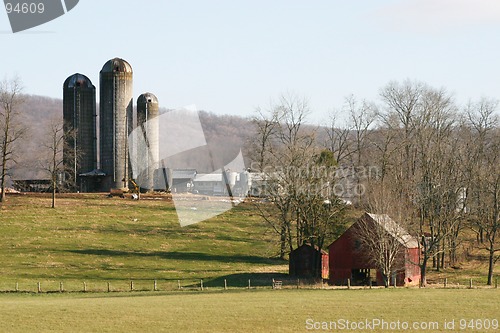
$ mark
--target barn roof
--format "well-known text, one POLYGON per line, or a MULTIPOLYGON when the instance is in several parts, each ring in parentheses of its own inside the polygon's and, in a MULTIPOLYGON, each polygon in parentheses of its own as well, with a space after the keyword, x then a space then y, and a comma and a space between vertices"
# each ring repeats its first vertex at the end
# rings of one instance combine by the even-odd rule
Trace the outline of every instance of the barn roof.
POLYGON ((89 172, 80 174, 79 176, 84 177, 91 177, 106 176, 106 173, 100 169, 95 169, 89 172))
POLYGON ((223 180, 222 173, 211 173, 209 174, 198 174, 194 180, 194 182, 222 182, 223 180))
MULTIPOLYGON (((311 244, 309 243, 305 243, 303 244, 290 252, 290 253, 295 252, 298 250, 302 249, 303 247, 307 247, 312 248, 311 244)), ((325 249, 321 249, 321 253, 324 254, 328 255, 328 253, 325 249)), ((316 244, 314 247, 314 250, 319 251, 319 248, 316 244)))
POLYGON ((172 178, 175 179, 191 179, 195 178, 197 173, 196 169, 174 169, 172 172, 172 178))
POLYGON ((412 236, 403 228, 386 214, 374 214, 366 213, 367 216, 372 220, 377 223, 381 226, 391 235, 396 239, 404 246, 408 248, 418 248, 418 241, 412 236))

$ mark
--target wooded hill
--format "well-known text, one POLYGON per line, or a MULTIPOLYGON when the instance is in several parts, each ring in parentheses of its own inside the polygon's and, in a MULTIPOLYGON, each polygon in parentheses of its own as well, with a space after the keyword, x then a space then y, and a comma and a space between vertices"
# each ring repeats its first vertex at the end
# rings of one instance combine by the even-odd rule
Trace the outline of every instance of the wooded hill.
MULTIPOLYGON (((20 120, 27 130, 26 135, 17 142, 15 151, 17 164, 12 171, 13 179, 46 179, 50 176, 41 169, 40 160, 49 153, 44 145, 50 138, 49 131, 51 122, 56 121, 62 122, 62 112, 63 104, 61 99, 57 99, 33 95, 25 95, 19 111, 20 120)), ((200 110, 200 119, 205 135, 208 146, 199 150, 204 159, 209 148, 214 161, 213 165, 220 166, 226 164, 234 159, 241 149, 245 149, 247 140, 252 134, 253 129, 250 120, 239 116, 220 115, 200 110)), ((177 168, 188 167, 189 156, 181 156, 172 160, 174 164, 170 167, 177 168)), ((212 162, 201 160, 193 161, 193 165, 204 167, 198 172, 212 172, 212 162)), ((167 112, 167 108, 160 108, 161 113, 167 112)))

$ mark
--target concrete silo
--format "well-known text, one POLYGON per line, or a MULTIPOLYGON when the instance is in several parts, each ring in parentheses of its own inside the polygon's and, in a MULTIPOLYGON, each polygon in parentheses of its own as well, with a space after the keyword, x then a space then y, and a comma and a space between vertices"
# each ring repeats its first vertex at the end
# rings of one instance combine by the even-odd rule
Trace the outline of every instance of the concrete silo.
POLYGON ((151 93, 144 93, 137 98, 137 125, 141 130, 144 141, 141 141, 141 144, 136 143, 137 154, 141 172, 137 177, 137 182, 141 188, 149 190, 155 190, 154 177, 155 171, 158 167, 159 153, 159 105, 157 97, 151 93))
POLYGON ((100 73, 100 167, 107 175, 103 182, 103 190, 108 190, 112 188, 128 189, 129 169, 128 136, 133 128, 133 73, 131 65, 125 60, 118 58, 114 58, 105 63, 100 73))
POLYGON ((95 170, 97 168, 96 123, 96 94, 95 87, 87 76, 77 73, 67 78, 63 85, 63 112, 65 143, 63 153, 63 160, 64 166, 67 171, 66 178, 73 190, 86 191, 90 189, 86 186, 82 187, 81 180, 79 175, 85 173, 95 170))

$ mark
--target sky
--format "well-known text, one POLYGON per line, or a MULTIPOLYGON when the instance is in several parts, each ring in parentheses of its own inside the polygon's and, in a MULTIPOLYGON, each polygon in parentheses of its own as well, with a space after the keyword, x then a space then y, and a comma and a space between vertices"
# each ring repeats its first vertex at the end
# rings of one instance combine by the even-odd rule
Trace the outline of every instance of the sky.
POLYGON ((117 56, 127 60, 134 69, 134 98, 145 92, 155 93, 162 107, 175 108, 195 104, 197 108, 219 114, 251 116, 257 107, 266 108, 283 93, 294 93, 310 100, 311 112, 308 122, 320 124, 326 121, 330 111, 341 108, 346 97, 352 94, 358 98, 378 102, 379 90, 391 81, 417 80, 450 91, 460 105, 483 97, 500 98, 500 2, 496 0, 301 0, 199 0, 154 0, 142 1, 120 0, 81 0, 75 8, 57 19, 24 32, 13 34, 5 11, 0 10, 0 78, 9 78, 17 74, 24 83, 24 93, 62 98, 62 84, 67 77, 77 72, 87 75, 99 90, 99 72, 106 61, 117 56))

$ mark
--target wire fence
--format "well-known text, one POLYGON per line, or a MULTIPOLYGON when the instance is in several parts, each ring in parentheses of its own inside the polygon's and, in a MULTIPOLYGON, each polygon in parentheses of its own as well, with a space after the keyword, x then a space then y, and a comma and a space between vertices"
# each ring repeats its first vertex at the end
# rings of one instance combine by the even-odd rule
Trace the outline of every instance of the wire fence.
MULTIPOLYGON (((245 281, 225 279, 209 280, 200 279, 158 280, 125 280, 97 281, 93 280, 85 281, 25 281, 0 285, 0 293, 56 293, 79 292, 86 293, 139 292, 176 291, 180 292, 191 291, 207 291, 242 290, 271 289, 275 290, 292 289, 380 289, 384 286, 366 285, 360 286, 354 285, 348 280, 346 284, 340 285, 329 285, 326 281, 307 279, 289 278, 285 279, 270 279, 265 281, 261 279, 249 279, 245 281)), ((487 285, 481 281, 470 279, 452 280, 444 278, 427 284, 426 288, 452 289, 498 289, 498 278, 494 279, 492 285, 487 285)), ((411 286, 392 286, 389 288, 419 288, 418 284, 411 286)))

